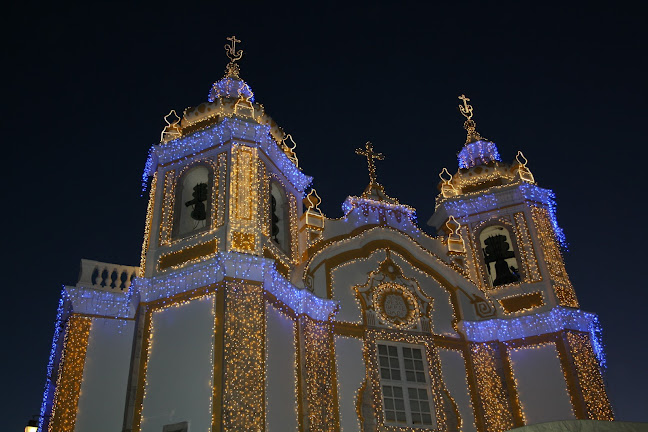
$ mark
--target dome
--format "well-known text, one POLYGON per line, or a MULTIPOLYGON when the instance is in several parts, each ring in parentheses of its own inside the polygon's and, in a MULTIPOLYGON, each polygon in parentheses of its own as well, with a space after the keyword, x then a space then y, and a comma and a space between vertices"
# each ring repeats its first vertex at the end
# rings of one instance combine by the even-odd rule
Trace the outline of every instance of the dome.
POLYGON ((209 92, 208 99, 209 102, 213 102, 217 99, 222 97, 233 98, 238 98, 242 96, 254 103, 254 95, 249 85, 243 80, 228 76, 226 76, 213 84, 209 92))
POLYGON ((485 165, 497 161, 502 161, 495 143, 484 139, 480 139, 475 141, 466 143, 458 155, 458 159, 459 167, 466 169, 474 167, 478 165, 485 165))

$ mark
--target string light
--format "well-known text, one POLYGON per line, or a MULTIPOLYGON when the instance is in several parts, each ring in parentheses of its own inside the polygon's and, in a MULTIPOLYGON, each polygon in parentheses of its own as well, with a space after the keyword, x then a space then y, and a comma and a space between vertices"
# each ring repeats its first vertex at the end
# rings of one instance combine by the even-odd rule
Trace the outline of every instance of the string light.
POLYGON ((614 417, 611 406, 605 390, 605 386, 593 348, 600 344, 590 342, 591 335, 572 332, 567 332, 566 334, 569 345, 570 351, 577 369, 578 378, 586 405, 588 419, 603 420, 613 421, 614 417))
POLYGON ((77 414, 77 407, 80 394, 88 340, 92 322, 90 318, 72 315, 69 319, 65 331, 65 337, 59 367, 59 371, 52 403, 51 420, 48 425, 48 432, 74 432, 77 414))
POLYGON ((331 397, 333 393, 333 372, 332 355, 334 351, 332 331, 330 323, 315 321, 302 316, 300 319, 305 349, 303 351, 306 368, 306 392, 308 404, 308 417, 309 425, 307 430, 315 432, 333 432, 339 430, 339 419, 336 413, 336 401, 331 397))
MULTIPOLYGON (((355 152, 367 157, 370 183, 360 197, 350 196, 343 202, 341 219, 326 219, 318 207, 321 200, 313 190, 307 197, 308 207, 300 227, 301 201, 313 179, 300 171, 293 138, 284 132, 255 100, 251 87, 239 77, 240 41, 233 35, 225 47, 230 60, 224 77, 212 84, 207 103, 185 110, 181 118, 167 115, 160 142, 149 149, 142 180, 143 192, 152 176, 140 263, 140 274, 126 292, 109 292, 79 286, 64 288, 60 298, 41 409, 40 431, 45 425, 44 418, 51 412, 48 431, 73 431, 92 316, 116 318, 123 322, 134 319, 137 306, 145 310, 143 348, 133 430, 140 431, 148 389, 147 369, 154 346, 154 316, 164 310, 209 298, 213 317, 210 385, 216 388, 215 373, 223 373, 223 394, 213 388, 210 404, 212 425, 228 431, 267 429, 267 317, 271 307, 292 323, 294 354, 295 413, 301 428, 315 432, 340 430, 335 367, 341 364, 335 352, 335 335, 362 339, 366 381, 356 394, 357 405, 367 391, 380 430, 404 432, 420 429, 385 424, 376 346, 381 341, 423 346, 438 430, 458 429, 462 421, 457 405, 444 385, 438 348, 459 351, 474 389, 465 380, 466 390, 479 405, 474 417, 481 429, 497 432, 508 430, 520 420, 513 407, 520 406, 514 370, 508 357, 517 350, 557 346, 555 341, 530 344, 526 338, 553 338, 564 334, 590 418, 611 420, 613 416, 601 376, 605 361, 597 315, 577 310, 578 303, 560 252, 568 244, 557 222, 555 196, 551 190, 539 188, 520 151, 514 164, 503 163, 495 143, 481 137, 476 131, 470 99, 460 96, 468 140, 458 155, 459 172, 453 176, 444 168, 435 207, 448 215, 447 236, 430 237, 416 226, 416 210, 388 196, 376 177, 374 162, 383 158, 369 144, 355 152), (509 230, 525 284, 544 280, 536 247, 541 251, 559 306, 545 312, 526 314, 545 305, 545 291, 519 292, 519 282, 495 288, 486 283, 485 266, 480 252, 479 232, 496 222, 509 230), (186 173, 200 164, 208 168, 211 184, 210 211, 205 230, 177 237, 173 227, 178 219, 176 195, 186 173), (289 237, 278 243, 271 240, 270 196, 276 184, 285 199, 289 237), (408 280, 390 257, 387 245, 407 243, 403 248, 429 262, 435 276, 423 270, 426 265, 407 265, 418 275, 408 280), (365 285, 350 286, 341 274, 373 259, 385 249, 388 257, 368 274, 365 285), (361 315, 351 323, 335 316, 340 307, 341 290, 350 290, 361 315), (328 263, 332 255, 369 239, 378 239, 366 256, 328 263), (448 292, 446 299, 428 297, 416 282, 428 277, 448 292), (480 321, 467 321, 457 301, 458 291, 466 295, 480 321), (435 305, 447 313, 456 332, 434 327, 435 305), (315 296, 315 274, 323 263, 327 280, 323 297, 315 296), (215 342, 222 332, 222 365, 216 362, 215 342), (465 276, 489 295, 455 282, 465 276), (485 319, 496 315, 492 302, 499 301, 506 318, 485 319), (144 277, 151 244, 157 242, 156 255, 149 257, 149 277, 144 277), (515 386, 510 389, 502 368, 508 366, 515 386), (217 316, 217 299, 224 301, 224 316, 217 316), (394 302, 393 310, 405 308, 394 314, 388 311, 387 301, 394 302), (67 307, 72 313, 63 332, 67 307), (297 288, 300 277, 308 289, 297 288), (57 355, 61 363, 55 373, 57 355)), ((403 262, 413 261, 394 253, 403 262)))
POLYGON ((471 344, 471 356, 479 397, 482 404, 485 423, 485 430, 496 432, 500 432, 512 429, 514 425, 512 416, 512 412, 497 363, 498 350, 496 344, 480 343, 475 344, 471 344))
POLYGON ((264 361, 265 337, 265 305, 263 299, 263 289, 261 285, 235 281, 226 283, 226 306, 224 340, 224 369, 223 410, 223 431, 238 431, 245 430, 259 432, 265 430, 265 402, 264 398, 265 382, 265 365, 264 361))
POLYGON ((64 302, 65 296, 65 290, 62 289, 58 305, 54 328, 54 332, 47 367, 46 378, 40 412, 38 430, 39 432, 43 430, 45 419, 48 418, 48 413, 51 408, 52 401, 51 397, 53 396, 52 391, 55 387, 54 382, 54 370, 57 354, 59 351, 59 341, 63 327, 64 302))
POLYGON ((141 276, 145 276, 146 264, 146 254, 150 244, 152 225, 154 208, 155 206, 155 197, 157 186, 157 172, 153 176, 147 209, 144 233, 144 238, 141 251, 140 260, 140 268, 139 273, 141 276))
POLYGON ((538 237, 545 256, 545 260, 551 278, 554 283, 553 285, 556 296, 560 305, 578 308, 579 305, 573 288, 567 274, 561 252, 556 240, 556 235, 550 220, 551 216, 549 211, 543 208, 532 206, 531 209, 532 218, 538 231, 538 237))
POLYGON ((467 339, 472 342, 507 341, 556 332, 568 329, 586 332, 592 332, 592 336, 594 336, 592 328, 596 325, 595 314, 575 309, 558 306, 548 311, 520 317, 503 319, 499 318, 481 321, 462 321, 458 326, 467 339))
POLYGON ((485 140, 479 140, 465 145, 458 155, 459 167, 464 169, 468 169, 479 165, 483 165, 502 160, 495 143, 485 140))

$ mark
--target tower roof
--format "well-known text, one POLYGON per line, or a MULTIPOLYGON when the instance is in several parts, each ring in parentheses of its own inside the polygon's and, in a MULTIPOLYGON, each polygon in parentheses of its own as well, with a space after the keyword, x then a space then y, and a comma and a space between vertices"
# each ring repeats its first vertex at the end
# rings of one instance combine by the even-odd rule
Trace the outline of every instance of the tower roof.
POLYGON ((218 81, 214 82, 209 92, 208 99, 209 102, 213 102, 217 99, 222 97, 235 98, 243 97, 251 102, 254 102, 254 95, 249 85, 244 81, 238 77, 231 77, 226 75, 218 81))

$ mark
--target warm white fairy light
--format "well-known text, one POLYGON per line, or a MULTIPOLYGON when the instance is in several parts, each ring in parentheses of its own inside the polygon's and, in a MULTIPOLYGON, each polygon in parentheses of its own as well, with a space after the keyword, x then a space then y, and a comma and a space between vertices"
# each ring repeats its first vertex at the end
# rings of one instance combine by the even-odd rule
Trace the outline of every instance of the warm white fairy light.
POLYGON ((77 409, 85 363, 88 341, 92 323, 92 319, 73 315, 68 320, 65 330, 65 336, 53 400, 51 415, 51 419, 48 423, 48 432, 74 432, 77 415, 77 409))

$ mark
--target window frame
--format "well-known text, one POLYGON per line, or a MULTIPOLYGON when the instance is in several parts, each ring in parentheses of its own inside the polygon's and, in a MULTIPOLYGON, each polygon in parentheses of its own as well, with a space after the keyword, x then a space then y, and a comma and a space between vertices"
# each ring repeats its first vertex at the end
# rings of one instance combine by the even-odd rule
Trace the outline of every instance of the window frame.
POLYGON ((415 344, 405 343, 388 340, 375 340, 375 350, 380 400, 382 404, 382 422, 385 426, 398 428, 435 429, 439 426, 436 417, 436 407, 432 379, 427 353, 427 344, 415 344), (430 418, 430 424, 414 423, 412 414, 418 414, 422 417, 424 413, 419 409, 417 413, 412 412, 412 401, 410 397, 410 389, 420 392, 421 389, 426 392, 430 418), (390 395, 386 396, 394 402, 394 409, 387 408, 385 386, 389 386, 392 393, 396 387, 401 389, 405 416, 405 422, 399 422, 395 404, 396 398, 390 395), (420 353, 420 359, 416 359, 412 351, 412 360, 420 360, 422 365, 422 372, 415 369, 408 369, 405 365, 405 349, 417 349, 420 353), (396 368, 392 368, 390 347, 396 350, 398 362, 398 379, 393 379, 396 368), (383 372, 384 366, 381 362, 381 357, 386 357, 390 359, 388 368, 390 378, 383 378, 383 372), (423 373, 424 382, 420 382, 417 375, 413 382, 407 379, 407 371, 423 373), (387 411, 394 411, 395 420, 387 420, 387 411), (386 347, 387 356, 381 353, 381 345, 386 347))

